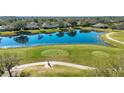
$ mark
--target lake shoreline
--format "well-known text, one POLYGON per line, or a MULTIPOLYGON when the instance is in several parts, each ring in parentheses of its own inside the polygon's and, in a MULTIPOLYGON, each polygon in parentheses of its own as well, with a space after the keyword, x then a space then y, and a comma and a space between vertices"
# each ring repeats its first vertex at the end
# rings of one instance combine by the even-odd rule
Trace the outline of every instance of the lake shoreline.
POLYGON ((87 31, 89 32, 83 32, 80 30, 74 30, 76 31, 71 32, 73 31, 68 32, 66 31, 62 33, 63 32, 58 32, 50 34, 45 34, 29 35, 24 35, 9 37, 1 37, 1 41, 0 46, 2 48, 9 48, 24 47, 40 46, 53 45, 63 45, 72 44, 70 45, 74 44, 76 45, 77 44, 90 44, 103 45, 107 45, 101 38, 100 40, 100 35, 105 33, 103 32, 104 33, 100 32, 90 31, 91 32, 87 31))
POLYGON ((23 32, 28 34, 26 35, 33 35, 43 33, 44 34, 48 34, 56 32, 61 32, 65 31, 69 32, 70 31, 74 31, 75 29, 79 29, 83 32, 91 31, 102 32, 109 32, 116 31, 120 31, 122 30, 118 30, 106 29, 100 28, 86 27, 79 27, 81 26, 78 27, 64 28, 48 29, 44 29, 36 30, 31 30, 17 31, 10 31, 0 32, 0 37, 8 37, 13 36, 17 36, 21 35, 16 33, 22 32, 23 34, 23 32))

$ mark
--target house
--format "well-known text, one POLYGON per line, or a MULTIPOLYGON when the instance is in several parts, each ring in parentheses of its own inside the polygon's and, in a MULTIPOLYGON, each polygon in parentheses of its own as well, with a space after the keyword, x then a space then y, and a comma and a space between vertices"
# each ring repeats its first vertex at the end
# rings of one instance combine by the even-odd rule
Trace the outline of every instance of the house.
POLYGON ((66 22, 64 22, 64 27, 70 27, 72 25, 70 23, 66 22))
POLYGON ((98 24, 92 25, 92 27, 99 28, 108 28, 108 25, 103 23, 96 23, 98 24))
POLYGON ((0 31, 4 31, 6 29, 2 26, 0 26, 0 31))
POLYGON ((39 28, 38 24, 34 22, 31 22, 27 24, 25 28, 28 29, 39 29, 39 28))
POLYGON ((0 27, 0 31, 5 31, 10 30, 8 31, 14 30, 14 26, 10 25, 3 25, 1 26, 0 27))
POLYGON ((42 25, 43 28, 56 28, 60 26, 56 24, 52 24, 44 23, 42 25))

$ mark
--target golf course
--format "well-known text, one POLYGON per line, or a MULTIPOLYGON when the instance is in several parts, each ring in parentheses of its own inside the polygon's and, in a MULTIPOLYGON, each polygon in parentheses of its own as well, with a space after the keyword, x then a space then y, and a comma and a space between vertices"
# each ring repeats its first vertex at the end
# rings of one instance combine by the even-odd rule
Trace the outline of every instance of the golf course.
MULTIPOLYGON (((105 24, 99 23, 95 25, 88 26, 88 24, 81 26, 74 25, 74 22, 71 27, 68 21, 68 23, 67 27, 62 27, 66 24, 62 25, 61 23, 59 28, 58 25, 46 25, 46 23, 42 25, 42 28, 38 28, 41 26, 36 26, 36 22, 32 22, 29 24, 28 22, 27 27, 24 28, 25 25, 21 25, 15 24, 21 27, 20 28, 15 26, 15 28, 10 31, 1 31, 0 34, 0 57, 1 67, 0 71, 2 76, 9 77, 7 76, 22 77, 77 77, 98 77, 98 76, 102 77, 106 76, 109 77, 113 77, 124 76, 124 61, 123 63, 124 57, 124 31, 121 27, 121 29, 116 28, 118 29, 109 28, 116 23, 112 23, 111 22, 110 27, 105 24)), ((64 19, 67 20, 67 18, 64 19)))
MULTIPOLYGON (((8 49, 0 49, 0 51, 1 53, 6 51, 7 52, 14 51, 12 52, 17 52, 22 56, 22 60, 20 61, 20 65, 24 64, 28 64, 37 62, 42 61, 40 62, 49 61, 61 61, 69 63, 71 63, 93 67, 100 69, 113 68, 113 64, 118 64, 122 59, 124 55, 124 48, 123 50, 124 45, 118 42, 116 42, 112 40, 110 40, 106 37, 104 37, 106 42, 110 42, 110 46, 95 45, 85 44, 67 45, 58 45, 40 46, 31 47, 8 49), (116 46, 116 47, 114 46, 115 44, 116 46)), ((92 71, 87 70, 83 70, 67 67, 55 66, 48 70, 47 68, 46 68, 49 72, 46 73, 44 72, 43 76, 62 76, 63 71, 62 73, 61 71, 63 67, 64 70, 64 75, 67 76, 75 76, 75 72, 76 74, 76 76, 87 76, 91 74, 92 71), (56 71, 58 71, 58 74, 57 73, 56 71), (59 73, 60 70, 61 73, 59 73), (89 73, 90 71, 90 74, 89 73)), ((114 34, 110 35, 114 40, 117 40, 123 42, 123 37, 122 33, 124 32, 114 32, 116 33, 110 32, 114 34)), ((27 68, 22 71, 24 75, 24 72, 27 73, 31 72, 31 76, 42 76, 42 74, 38 72, 40 71, 32 71, 33 69, 30 70, 30 66, 29 68, 27 68)), ((35 70, 41 70, 43 69, 39 67, 35 70)), ((106 36, 108 33, 104 35, 106 36)), ((33 67, 36 68, 36 66, 33 67)))

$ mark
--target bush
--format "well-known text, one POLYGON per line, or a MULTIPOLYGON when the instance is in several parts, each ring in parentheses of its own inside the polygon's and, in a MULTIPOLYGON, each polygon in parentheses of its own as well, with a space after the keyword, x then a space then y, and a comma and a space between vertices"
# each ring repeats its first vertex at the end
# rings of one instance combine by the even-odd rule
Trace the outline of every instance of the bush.
POLYGON ((21 72, 20 75, 20 77, 30 77, 30 73, 28 72, 21 72))

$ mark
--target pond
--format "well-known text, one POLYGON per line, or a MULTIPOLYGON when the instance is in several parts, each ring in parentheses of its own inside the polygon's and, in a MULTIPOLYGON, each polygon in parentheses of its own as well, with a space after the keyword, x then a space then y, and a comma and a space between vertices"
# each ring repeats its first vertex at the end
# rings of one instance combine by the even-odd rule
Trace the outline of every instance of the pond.
POLYGON ((42 45, 52 45, 67 44, 92 44, 103 45, 107 45, 104 41, 100 39, 100 35, 105 33, 103 32, 87 31, 74 30, 75 31, 65 32, 58 32, 47 34, 43 34, 27 35, 14 36, 10 37, 0 37, 0 48, 8 48, 23 47, 35 46, 42 45))

